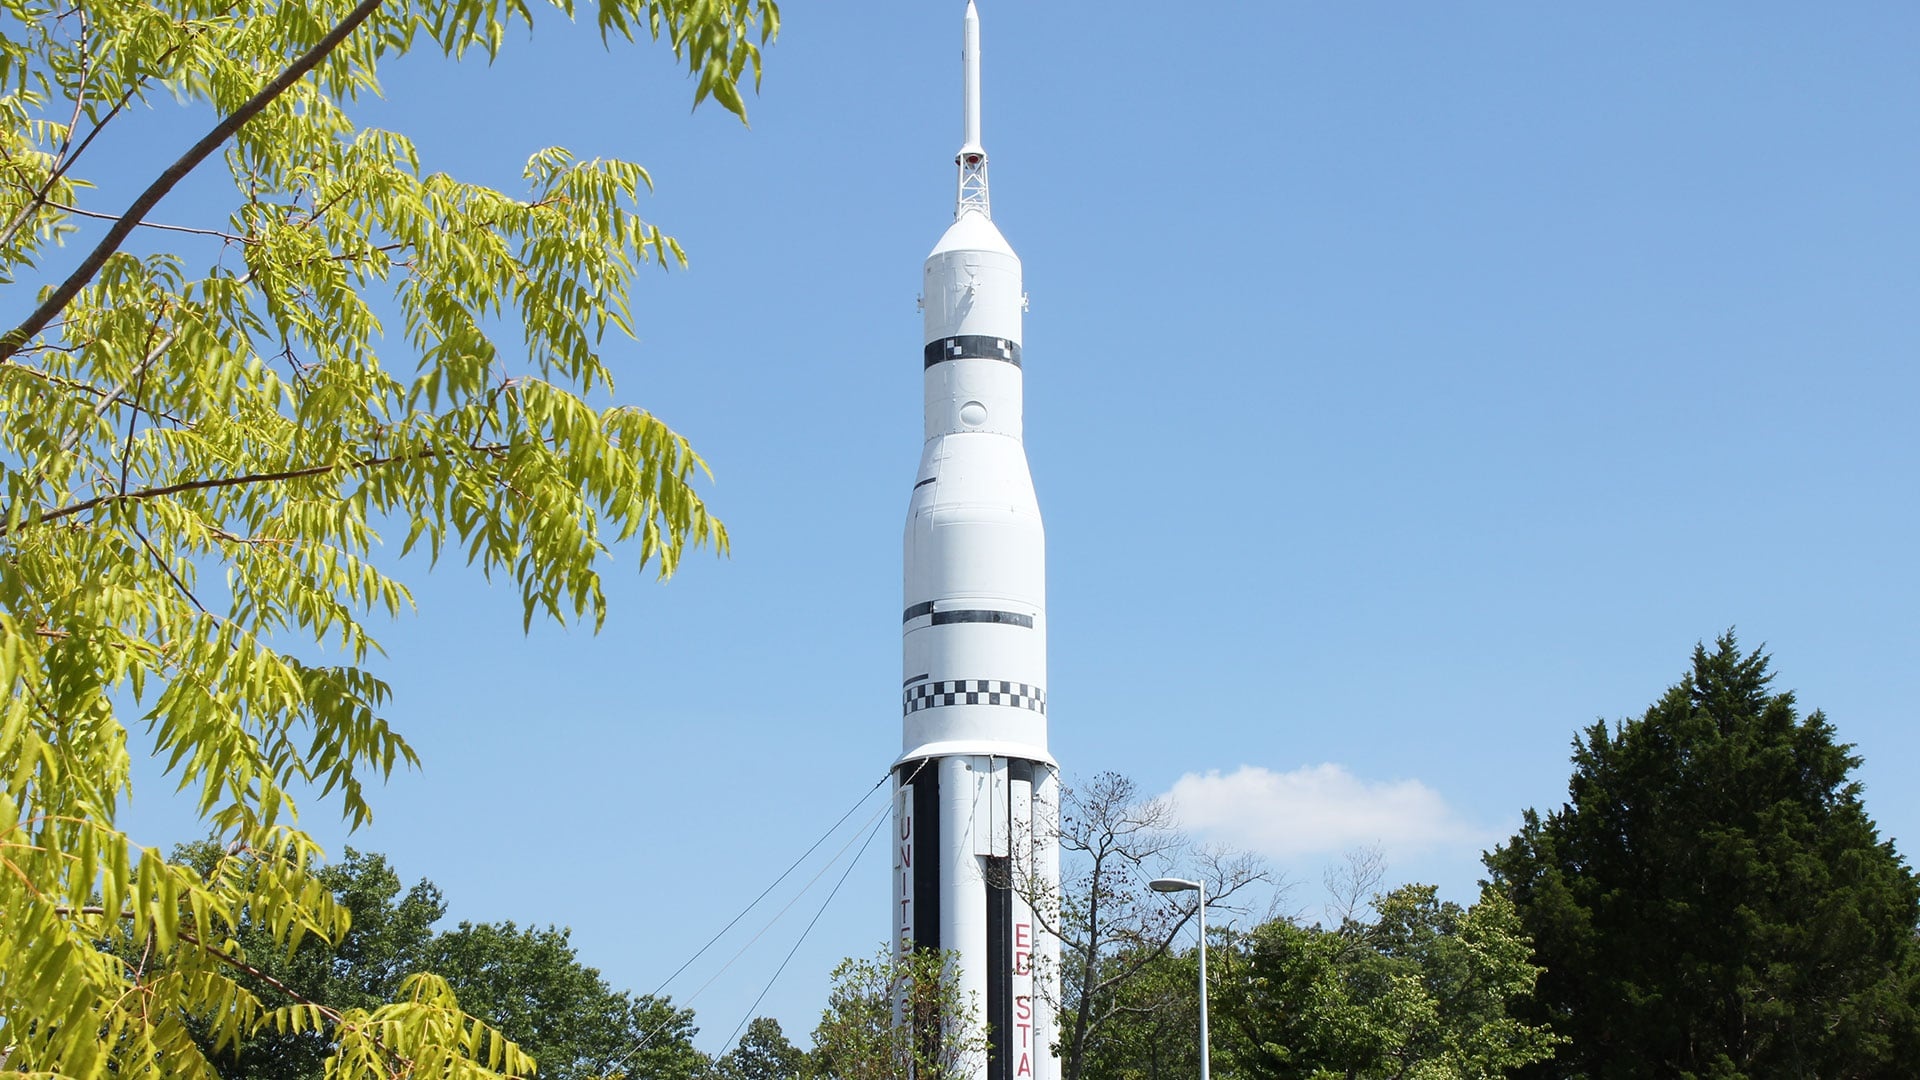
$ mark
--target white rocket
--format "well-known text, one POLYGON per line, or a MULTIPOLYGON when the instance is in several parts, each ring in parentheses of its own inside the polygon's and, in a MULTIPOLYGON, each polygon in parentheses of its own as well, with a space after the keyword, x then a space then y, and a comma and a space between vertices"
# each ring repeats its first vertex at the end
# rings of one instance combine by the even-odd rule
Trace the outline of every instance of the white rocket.
POLYGON ((1047 748, 1044 532, 1023 448, 1021 329, 1025 302, 1020 261, 991 220, 986 155, 980 139, 979 23, 971 0, 964 15, 964 124, 955 219, 924 262, 924 444, 905 531, 903 638, 903 753, 895 764, 894 921, 899 946, 956 952, 960 994, 989 1034, 989 1052, 962 1070, 974 1080, 1058 1080, 1058 1061, 1052 1056, 1059 967, 1057 940, 1042 931, 1031 905, 1058 894, 1058 774, 1047 748))

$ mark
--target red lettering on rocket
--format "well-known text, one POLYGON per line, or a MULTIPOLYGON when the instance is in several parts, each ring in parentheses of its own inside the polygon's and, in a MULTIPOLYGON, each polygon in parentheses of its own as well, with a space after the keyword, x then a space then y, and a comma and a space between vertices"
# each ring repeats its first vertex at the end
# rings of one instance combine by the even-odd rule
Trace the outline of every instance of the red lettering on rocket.
POLYGON ((903 813, 901 817, 899 855, 900 880, 898 889, 903 952, 910 951, 913 922, 911 911, 913 902, 912 874, 913 820, 911 813, 903 813))
POLYGON ((1019 995, 1014 997, 1015 1013, 1015 1028, 1019 1031, 1020 1043, 1020 1056, 1015 1072, 1016 1077, 1032 1076, 1030 1053, 1031 1046, 1032 1018, 1031 996, 1019 995))

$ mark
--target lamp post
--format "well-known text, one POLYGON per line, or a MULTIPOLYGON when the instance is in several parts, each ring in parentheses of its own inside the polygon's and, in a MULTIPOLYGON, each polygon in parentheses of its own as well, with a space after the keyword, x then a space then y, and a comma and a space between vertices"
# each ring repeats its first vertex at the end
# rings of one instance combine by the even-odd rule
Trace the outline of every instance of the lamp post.
POLYGON ((1200 1080, 1210 1080, 1208 1017, 1208 998, 1206 968, 1207 946, 1205 924, 1205 882, 1176 878, 1160 878, 1149 882, 1150 888, 1158 892, 1167 893, 1191 890, 1197 891, 1199 903, 1197 912, 1199 919, 1199 988, 1200 1080))

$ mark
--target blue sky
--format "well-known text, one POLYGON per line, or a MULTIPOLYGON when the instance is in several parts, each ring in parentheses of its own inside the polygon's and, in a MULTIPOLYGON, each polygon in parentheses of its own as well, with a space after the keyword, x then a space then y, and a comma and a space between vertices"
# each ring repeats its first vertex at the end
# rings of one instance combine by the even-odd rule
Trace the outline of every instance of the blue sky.
MULTIPOLYGON (((1208 837, 1262 848, 1296 881, 1291 907, 1315 910, 1322 870, 1355 844, 1381 843, 1392 875, 1471 898, 1481 850, 1564 797, 1569 739, 1586 722, 1637 715, 1683 672, 1691 646, 1732 626, 1863 755, 1867 806, 1904 852, 1920 843, 1916 756, 1920 306, 1920 15, 1911 5, 1631 4, 1600 11, 1529 5, 1103 5, 982 0, 985 119, 997 221, 1027 266, 1027 446, 1049 533, 1050 711, 1054 751, 1070 778, 1115 769, 1180 800, 1208 837)), ((867 3, 790 4, 747 130, 712 106, 690 113, 691 85, 661 48, 602 52, 592 31, 546 15, 491 66, 409 58, 361 121, 409 130, 430 167, 515 189, 524 158, 546 144, 646 163, 658 186, 645 211, 690 250, 690 271, 646 278, 635 302, 643 340, 614 343, 620 399, 646 405, 693 439, 716 473, 709 495, 735 538, 730 559, 695 557, 669 585, 611 567, 612 615, 603 633, 521 626, 516 597, 451 564, 416 582, 421 611, 384 632, 396 722, 426 761, 377 796, 376 823, 350 840, 445 888, 456 917, 570 925, 582 955, 619 986, 649 992, 880 778, 898 748, 899 537, 920 443, 919 264, 950 218, 959 127, 959 3, 867 3)), ((871 847, 760 1009, 803 1039, 837 957, 872 951, 886 931, 885 849, 871 847)), ((705 1048, 720 1050, 839 873, 837 867, 696 1000, 705 1048)), ((198 830, 149 783, 128 822, 160 845, 198 830)), ((668 990, 683 1001, 714 972, 704 960, 668 990)), ((342 834, 317 804, 303 820, 337 848, 342 834)), ((190 193, 155 216, 191 223, 190 193)))

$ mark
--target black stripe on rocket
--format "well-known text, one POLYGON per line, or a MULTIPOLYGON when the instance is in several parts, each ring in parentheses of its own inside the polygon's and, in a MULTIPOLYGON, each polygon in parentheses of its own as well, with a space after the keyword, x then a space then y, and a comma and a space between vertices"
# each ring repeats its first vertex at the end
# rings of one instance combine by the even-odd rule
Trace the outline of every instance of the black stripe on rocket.
POLYGON ((925 345, 923 353, 923 368, 930 368, 939 363, 951 360, 972 359, 990 359, 1009 363, 1017 367, 1021 366, 1021 348, 1019 343, 1009 339, 984 335, 959 335, 934 340, 925 345))
POLYGON ((943 625, 963 623, 977 623, 1010 625, 1030 629, 1034 627, 1034 616, 1025 613, 995 609, 968 609, 935 611, 933 600, 908 606, 903 612, 903 623, 911 622, 916 619, 931 616, 931 625, 943 625))
POLYGON ((1011 859, 1004 857, 986 857, 985 861, 986 897, 986 944, 988 979, 986 1008, 989 1048, 989 1080, 1012 1080, 1012 1060, 1013 1004, 1011 859))
POLYGON ((916 762, 901 764, 896 773, 902 784, 911 782, 910 811, 914 822, 910 853, 913 906, 911 932, 915 947, 938 951, 942 947, 939 932, 940 918, 939 862, 940 812, 937 759, 923 759, 916 762))

